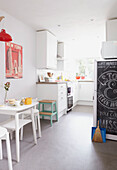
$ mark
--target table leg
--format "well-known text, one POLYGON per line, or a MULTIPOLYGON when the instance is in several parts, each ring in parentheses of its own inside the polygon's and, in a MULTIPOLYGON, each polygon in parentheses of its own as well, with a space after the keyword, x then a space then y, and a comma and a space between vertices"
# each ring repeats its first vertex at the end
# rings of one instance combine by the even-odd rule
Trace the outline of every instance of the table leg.
POLYGON ((20 162, 20 147, 19 134, 19 116, 17 113, 15 116, 15 121, 16 135, 16 156, 17 162, 20 162))
POLYGON ((34 139, 34 143, 37 144, 37 140, 36 131, 35 125, 34 116, 33 108, 31 108, 31 115, 32 121, 33 133, 34 139))
MULTIPOLYGON (((20 131, 20 140, 23 140, 23 126, 20 131)), ((24 119, 24 114, 22 114, 21 117, 21 119, 24 119)))
POLYGON ((37 113, 38 125, 38 127, 39 137, 41 137, 41 129, 40 122, 40 118, 39 113, 37 113))

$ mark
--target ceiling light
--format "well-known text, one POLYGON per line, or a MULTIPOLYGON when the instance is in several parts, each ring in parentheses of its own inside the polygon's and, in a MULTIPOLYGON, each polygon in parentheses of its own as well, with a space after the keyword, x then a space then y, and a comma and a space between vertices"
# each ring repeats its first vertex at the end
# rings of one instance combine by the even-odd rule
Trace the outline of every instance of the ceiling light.
POLYGON ((94 19, 90 19, 90 21, 94 21, 94 19))
POLYGON ((59 28, 61 25, 58 25, 59 28))
MULTIPOLYGON (((7 42, 12 41, 12 37, 7 33, 6 33, 5 29, 1 29, 0 36, 0 41, 2 41, 7 42)), ((4 16, 3 16, 1 17, 0 18, 0 23, 4 17, 5 18, 4 16)))

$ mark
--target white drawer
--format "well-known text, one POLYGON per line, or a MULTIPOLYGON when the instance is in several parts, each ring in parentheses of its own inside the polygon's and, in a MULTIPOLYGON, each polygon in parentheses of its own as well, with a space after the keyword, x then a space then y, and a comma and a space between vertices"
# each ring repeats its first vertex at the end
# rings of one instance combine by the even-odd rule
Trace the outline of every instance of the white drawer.
POLYGON ((58 84, 58 91, 65 90, 67 89, 66 84, 58 84))
POLYGON ((64 94, 65 93, 61 94, 58 96, 58 105, 59 111, 61 111, 67 108, 67 97, 66 93, 64 94))
POLYGON ((65 101, 67 101, 67 97, 66 94, 62 94, 58 96, 58 102, 65 101))
POLYGON ((65 96, 66 98, 67 94, 66 89, 64 90, 65 89, 58 91, 58 97, 62 97, 65 96))
POLYGON ((62 99, 59 103, 58 101, 58 111, 60 112, 67 108, 67 101, 63 100, 62 99))

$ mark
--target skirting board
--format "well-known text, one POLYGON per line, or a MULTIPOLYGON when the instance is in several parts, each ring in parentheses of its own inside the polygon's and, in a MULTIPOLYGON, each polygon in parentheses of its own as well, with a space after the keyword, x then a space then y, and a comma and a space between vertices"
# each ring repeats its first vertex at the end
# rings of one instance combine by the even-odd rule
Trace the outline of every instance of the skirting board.
POLYGON ((93 101, 79 101, 78 100, 77 105, 86 105, 93 106, 93 101))
POLYGON ((117 141, 117 135, 114 135, 106 134, 106 139, 115 140, 117 141))

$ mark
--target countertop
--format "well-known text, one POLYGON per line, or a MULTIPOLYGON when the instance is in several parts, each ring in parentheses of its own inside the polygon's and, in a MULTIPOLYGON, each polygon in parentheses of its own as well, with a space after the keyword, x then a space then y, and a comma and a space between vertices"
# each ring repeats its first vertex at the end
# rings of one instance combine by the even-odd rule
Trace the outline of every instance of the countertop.
POLYGON ((94 82, 94 80, 82 79, 84 80, 78 80, 78 82, 94 82))
POLYGON ((36 82, 36 84, 62 84, 67 82, 64 81, 62 82, 36 82))
POLYGON ((89 79, 86 80, 85 78, 84 80, 72 81, 68 81, 54 82, 36 82, 36 84, 64 84, 68 82, 73 82, 71 83, 78 82, 95 82, 92 80, 87 80, 89 79))

